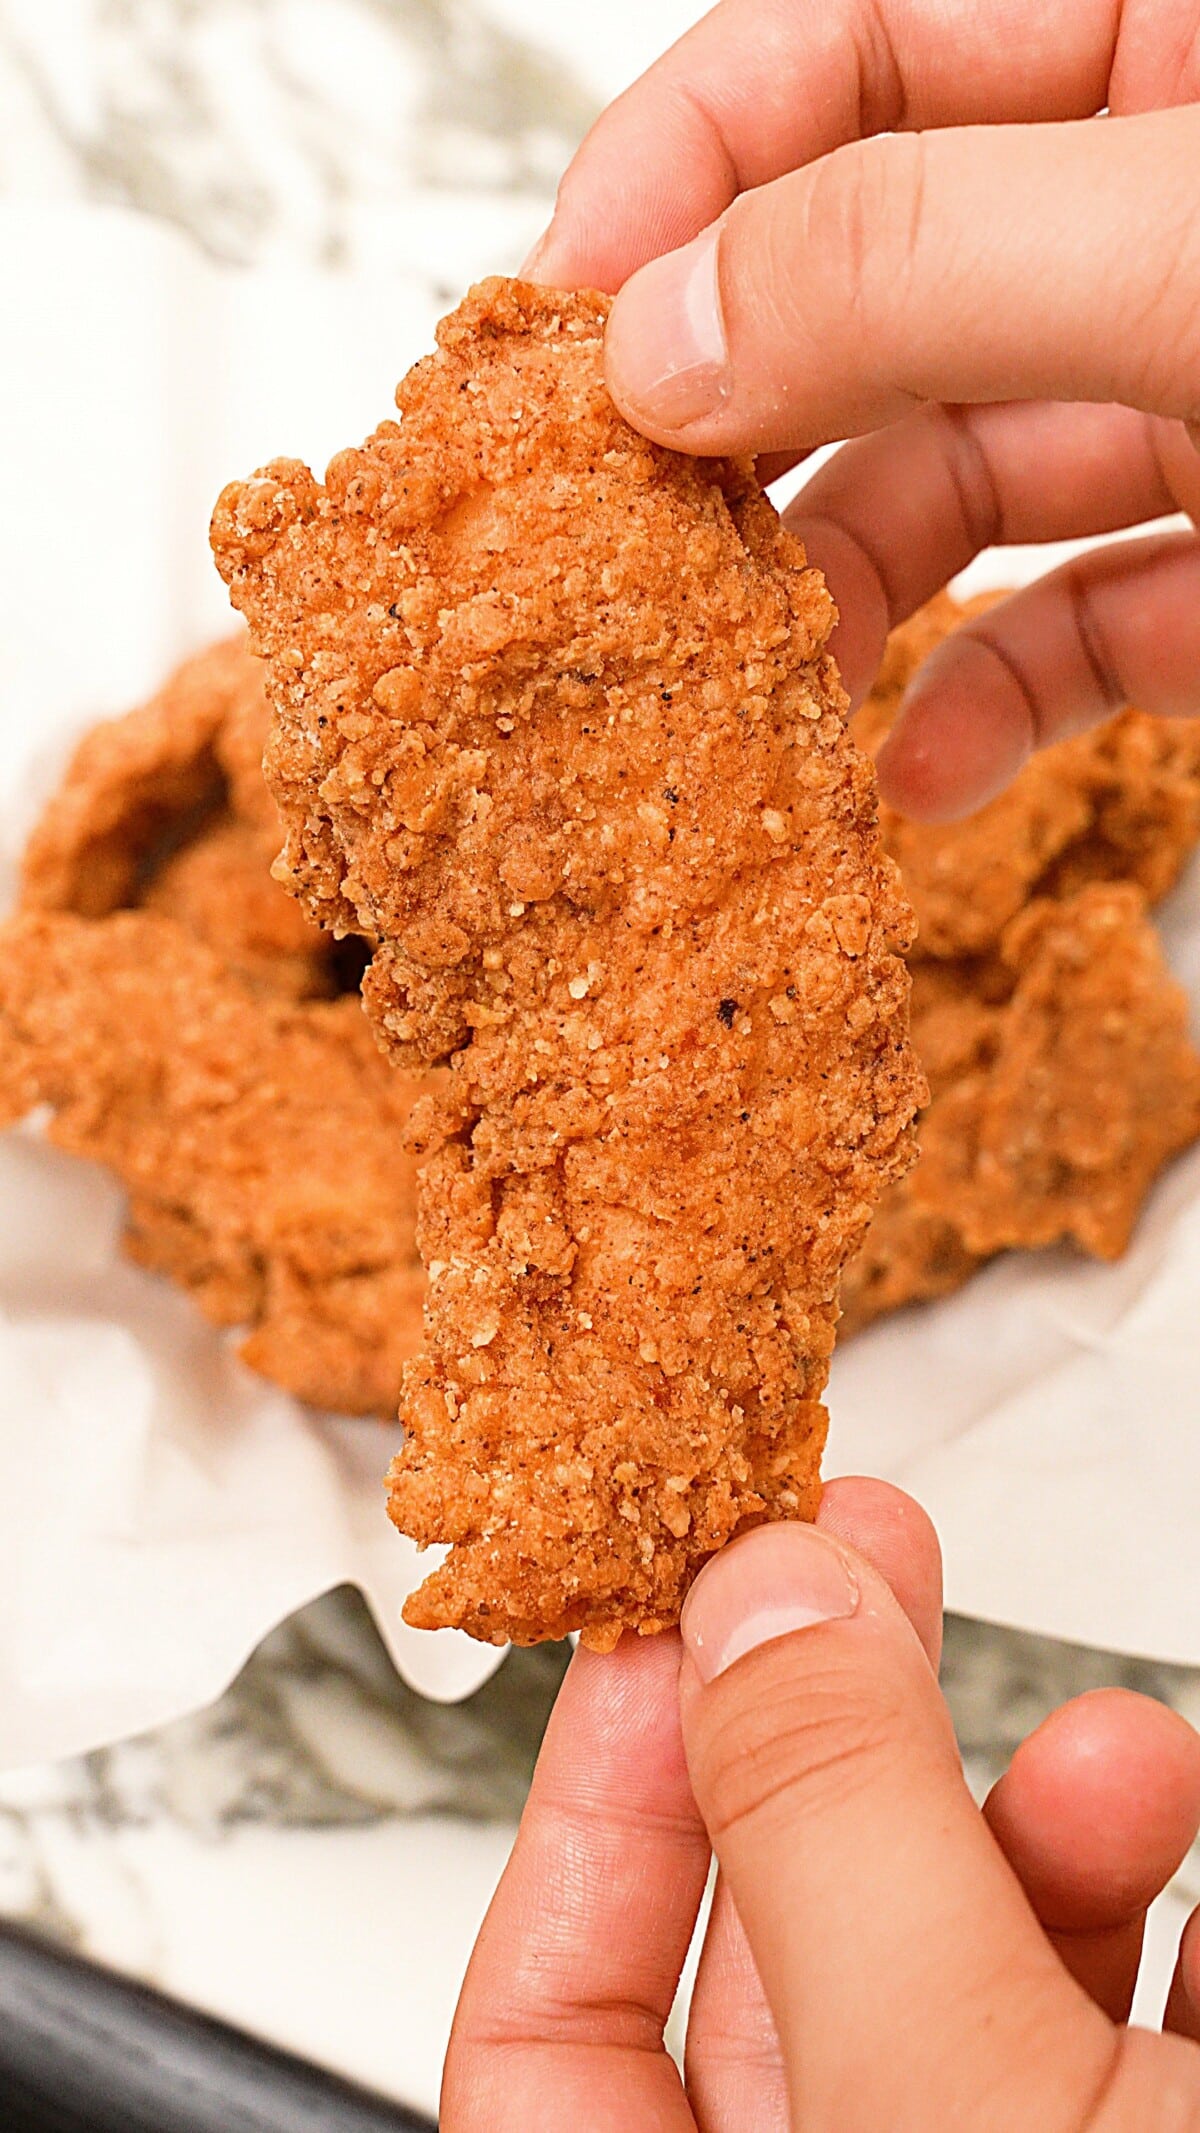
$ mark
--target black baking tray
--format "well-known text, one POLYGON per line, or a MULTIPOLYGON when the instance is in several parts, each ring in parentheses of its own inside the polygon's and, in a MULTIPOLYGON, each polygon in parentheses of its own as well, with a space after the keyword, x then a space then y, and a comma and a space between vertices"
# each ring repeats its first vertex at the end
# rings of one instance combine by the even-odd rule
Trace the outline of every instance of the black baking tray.
POLYGON ((78 1957, 24 1928, 0 1925, 0 2133, 437 2133, 432 2121, 231 2026, 78 1957))

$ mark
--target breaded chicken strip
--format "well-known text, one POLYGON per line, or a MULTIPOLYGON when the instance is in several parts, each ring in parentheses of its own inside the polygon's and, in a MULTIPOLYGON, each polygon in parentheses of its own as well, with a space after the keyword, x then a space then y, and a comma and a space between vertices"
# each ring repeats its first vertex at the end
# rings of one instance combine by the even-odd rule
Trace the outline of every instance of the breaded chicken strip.
POLYGON ((364 994, 398 1062, 451 1061, 450 1094, 426 1108, 421 1240, 432 1276, 424 1355, 405 1376, 406 1443, 391 1472, 391 1513, 402 1530, 452 1551, 405 1611, 413 1623, 526 1642, 579 1629, 595 1648, 672 1623, 698 1565, 748 1520, 814 1514, 840 1271, 882 1190, 909 1162, 909 1123, 923 1090, 906 1041, 908 912, 877 839, 873 774, 845 735, 845 700, 825 645, 834 609, 744 465, 686 460, 652 446, 619 419, 602 382, 605 299, 495 281, 476 289, 397 393, 399 419, 333 461, 323 486, 299 463, 279 462, 223 493, 213 521, 216 558, 267 666, 276 716, 266 767, 288 831, 284 862, 310 914, 380 941, 364 994))
POLYGON ((425 1279, 414 1245, 415 1167, 404 1136, 417 1085, 380 1056, 357 998, 297 1004, 255 993, 178 924, 155 913, 126 911, 95 921, 52 913, 19 915, 0 928, 0 1126, 11 1126, 38 1105, 53 1108, 48 1137, 71 1153, 106 1164, 131 1195, 128 1247, 133 1258, 181 1283, 216 1324, 251 1328, 239 1349, 248 1364, 306 1401, 350 1412, 387 1412, 395 1406, 403 1363, 416 1349, 425 1279))
POLYGON ((1200 1058, 1188 1035, 1187 999, 1166 968, 1141 890, 1133 884, 1093 884, 1060 902, 1038 898, 1008 924, 996 960, 916 966, 913 1000, 913 1041, 930 1079, 931 1102, 920 1123, 921 1161, 882 1201, 861 1252, 845 1272, 844 1328, 851 1333, 888 1310, 955 1290, 987 1258, 1008 1247, 1038 1248, 1068 1239, 1102 1260, 1124 1252, 1144 1199, 1163 1165, 1200 1135, 1200 1058))
MULTIPOLYGON (((1159 718, 1130 708, 1096 729, 1037 754, 999 798, 964 822, 939 827, 910 822, 884 806, 881 827, 918 914, 919 934, 913 950, 912 1040, 930 1081, 931 1101, 918 1135, 931 1160, 885 1195, 843 1286, 845 1334, 906 1303, 934 1298, 961 1286, 985 1257, 1007 1245, 1030 1246, 1067 1236, 1103 1257, 1124 1249, 1141 1199, 1160 1167, 1200 1132, 1192 1107, 1195 1056, 1183 1035, 1178 1000, 1147 921, 1123 902, 1109 921, 1075 892, 1097 882, 1128 880, 1153 901, 1168 892, 1200 836, 1200 721, 1159 718), (1007 1198, 998 1191, 996 1148, 990 1154, 992 1228, 978 1225, 978 1201, 969 1201, 954 1151, 996 1070, 1009 1072, 1022 1005, 1049 948, 1045 918, 1026 936, 1012 929, 1033 898, 1060 900, 1068 952, 1052 964, 1072 1026, 1054 1044, 1052 1093, 1026 1105, 1008 1140, 1013 1171, 1007 1198), (1107 1054, 1103 1097, 1110 1115, 1149 1101, 1160 1122, 1141 1134, 1138 1155, 1073 1171, 1071 1208, 1057 1199, 1050 1181, 1061 1178, 1058 1104, 1087 1107, 1092 1045, 1108 1014, 1103 983, 1120 986, 1121 955, 1142 975, 1144 1022, 1120 1009, 1120 1040, 1107 1054), (1172 1060, 1181 1074, 1177 1104, 1168 1088, 1160 1110, 1155 1093, 1172 1060), (1024 975, 1011 959, 1020 940, 1033 956, 1024 975), (1083 966, 1091 953, 1100 959, 1094 979, 1083 966), (1116 1223, 1101 1212, 1105 1204, 1122 1210, 1116 1223)), ((856 738, 873 753, 889 728, 916 667, 966 616, 984 611, 1002 595, 988 594, 962 606, 943 593, 892 634, 876 687, 853 723, 856 738)), ((958 1164, 973 1167, 965 1139, 958 1164)))
POLYGON ((1132 883, 1094 883, 1062 903, 1038 898, 1008 926, 1001 942, 1001 958, 1014 983, 983 1058, 947 1088, 923 1124, 921 1162, 912 1179, 918 1206, 951 1210, 966 1249, 984 1256, 1017 1244, 1034 1248, 1068 1238, 1099 1259, 1116 1259, 1125 1250, 1145 1195, 1164 1164, 1200 1133, 1200 1060, 1188 1034, 1188 1000, 1166 967, 1141 889, 1132 883))
POLYGON ((161 909, 214 948, 229 966, 263 989, 297 998, 330 996, 340 989, 335 948, 270 876, 281 840, 278 815, 261 775, 268 716, 260 665, 241 638, 211 646, 183 663, 146 705, 95 726, 83 737, 29 841, 22 867, 21 903, 24 910, 57 910, 95 919, 125 906, 161 909))

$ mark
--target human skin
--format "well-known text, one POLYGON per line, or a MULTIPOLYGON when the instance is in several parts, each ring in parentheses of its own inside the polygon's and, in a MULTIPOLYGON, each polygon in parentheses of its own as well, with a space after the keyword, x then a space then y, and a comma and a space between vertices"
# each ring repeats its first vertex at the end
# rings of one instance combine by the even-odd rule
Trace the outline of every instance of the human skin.
POLYGON ((700 1573, 684 1611, 681 1639, 625 1640, 613 1655, 576 1654, 552 1718, 515 1849, 476 1945, 446 2059, 442 2133, 535 2133, 565 2124, 588 2133, 912 2133, 1012 2133, 1195 2133, 1200 2107, 1200 1926, 1188 1925, 1163 2036, 1126 2028, 1149 1903, 1175 1871, 1200 1820, 1200 1739, 1176 1713, 1126 1691, 1096 1691, 1058 1710, 1026 1741, 980 1811, 969 1796, 934 1673, 940 1641, 940 1564, 933 1529, 913 1501, 881 1483, 851 1479, 829 1485, 816 1528, 773 1525, 743 1536, 700 1573), (712 1851, 720 1872, 693 1998, 683 2076, 662 2041, 712 1851))
MULTIPOLYGON (((1174 1871, 1200 1820, 1200 1742, 1180 1719, 1143 1699, 1107 1691, 1070 1703, 1029 1738, 980 1814, 966 1791, 932 1670, 941 1619, 936 1544, 917 1506, 876 1484, 843 1481, 828 1488, 817 1528, 760 1528, 701 1571, 675 1642, 575 1658, 553 1719, 517 1846, 475 1950, 446 2064, 444 2133, 571 2124, 583 2133, 782 2133, 994 2133, 1127 2133, 1200 2129, 1200 1925, 1186 1929, 1162 2037, 1126 2029, 1148 1903, 1174 1871), (661 2041, 712 1850, 721 1868, 680 2079, 661 2041)), ((1200 144, 1200 9, 1193 0, 1082 0, 1051 10, 1034 0, 725 0, 600 120, 565 178, 553 223, 526 269, 544 281, 616 290, 607 361, 610 390, 631 422, 678 450, 758 452, 769 477, 839 435, 855 439, 810 481, 789 515, 843 610, 836 651, 853 694, 869 687, 887 633, 986 546, 1115 531, 1200 504, 1200 238, 1194 195, 1200 144)), ((1003 786, 1034 747, 1097 720, 1128 699, 1167 714, 1200 709, 1200 544, 1192 532, 1107 546, 978 617, 929 663, 878 765, 886 798, 931 821, 971 811, 1003 786)))
MULTIPOLYGON (((850 0, 812 9, 788 0, 724 0, 602 116, 565 176, 553 222, 530 263, 539 279, 619 290, 608 335, 608 379, 619 407, 651 436, 684 451, 760 453, 771 475, 833 438, 854 438, 806 487, 787 517, 828 578, 844 617, 834 647, 852 695, 869 687, 887 633, 986 546, 1111 532, 1200 506, 1200 223, 1194 208, 1200 146, 1200 5, 1188 0, 1081 0, 1049 10, 1038 0, 850 0)), ((932 821, 972 810, 1007 782, 1033 747, 1102 718, 1126 700, 1166 714, 1200 709, 1200 543, 1191 530, 1118 543, 1068 565, 974 621, 928 665, 878 765, 883 795, 907 813, 932 821)))

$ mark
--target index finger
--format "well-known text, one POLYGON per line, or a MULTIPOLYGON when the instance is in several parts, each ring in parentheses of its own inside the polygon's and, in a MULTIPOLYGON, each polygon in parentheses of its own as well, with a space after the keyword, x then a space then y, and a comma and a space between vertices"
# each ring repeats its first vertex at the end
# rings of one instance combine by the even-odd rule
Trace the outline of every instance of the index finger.
MULTIPOLYGON (((638 266, 691 240, 746 191, 869 134, 975 123, 1090 117, 1108 103, 1124 17, 1137 16, 1144 48, 1163 0, 1075 0, 1069 8, 1047 8, 1042 0, 824 0, 817 6, 790 0, 723 0, 601 116, 563 177, 553 223, 526 270, 541 282, 616 290, 638 266)), ((1156 82, 1147 78, 1134 102, 1157 101, 1156 82)))

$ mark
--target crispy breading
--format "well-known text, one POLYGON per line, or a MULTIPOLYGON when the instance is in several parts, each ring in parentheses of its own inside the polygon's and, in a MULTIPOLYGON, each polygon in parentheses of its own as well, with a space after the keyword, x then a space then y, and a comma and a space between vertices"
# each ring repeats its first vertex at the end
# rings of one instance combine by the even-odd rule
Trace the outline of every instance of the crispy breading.
MULTIPOLYGON (((1170 889, 1200 835, 1200 721, 1158 718, 1132 709, 1033 758, 1005 793, 969 820, 945 827, 910 823, 885 806, 880 823, 918 914, 920 932, 913 952, 912 1040, 929 1079, 932 1101, 919 1126, 922 1162, 882 1199, 862 1250, 844 1273, 842 1332, 852 1333, 886 1311, 957 1289, 988 1256, 1007 1245, 1032 1247, 1067 1236, 1101 1257, 1123 1250, 1142 1199, 1159 1168, 1200 1132, 1194 1106, 1196 1057, 1179 1016, 1179 1001, 1140 905, 1092 903, 1077 893, 1096 883, 1127 880, 1155 901, 1170 889), (1093 1106, 1088 1075, 1104 1074, 1097 1098, 1124 1153, 1089 1165, 1065 1160, 1067 1122, 1093 1106), (1023 1102, 1015 1076, 1030 1040, 1031 1001, 1040 982, 1044 1005, 1057 985, 1072 1025, 1044 1038, 1037 1090, 1023 1102), (1042 899, 1063 905, 1057 932, 1051 932, 1042 899), (1025 975, 1017 969, 1018 945, 1032 960, 1025 975), (1022 933, 1022 913, 1042 912, 1022 933)), ((943 593, 891 636, 878 683, 853 725, 861 746, 877 748, 919 663, 964 619, 1003 597, 992 593, 962 606, 943 593)))
POLYGON ((93 918, 135 901, 144 874, 163 840, 177 842, 221 805, 224 786, 217 739, 235 704, 247 694, 261 702, 261 678, 240 637, 217 644, 184 662, 155 696, 137 711, 96 725, 80 740, 60 786, 48 804, 27 845, 22 867, 21 900, 27 909, 67 911, 93 918))
POLYGON ((26 848, 21 875, 21 908, 67 911, 95 919, 124 906, 159 909, 176 918, 257 986, 298 997, 329 997, 341 989, 334 945, 308 921, 270 873, 282 839, 278 816, 261 774, 268 715, 260 666, 241 636, 208 648, 185 661, 145 705, 93 727, 79 743, 26 848))
POLYGON ((350 1412, 387 1413, 398 1397, 402 1366, 417 1346, 425 1278, 415 1247, 415 1160, 403 1137, 418 1083, 382 1059, 357 998, 296 1004, 252 990, 176 922, 159 914, 124 910, 96 922, 56 913, 19 914, 0 929, 0 1124, 11 1125, 39 1104, 52 1107, 49 1138, 76 1155, 107 1164, 129 1189, 131 1256, 181 1283, 216 1324, 251 1328, 239 1350, 250 1365, 306 1401, 350 1412))
POLYGON ((138 906, 174 918, 193 936, 217 951, 228 968, 261 989, 297 999, 331 997, 338 990, 328 941, 273 879, 270 871, 280 840, 277 825, 274 835, 225 812, 205 824, 193 838, 158 864, 138 899, 138 906))
POLYGON ((844 1270, 839 1338, 848 1339, 881 1317, 913 1303, 930 1302, 959 1290, 983 1264, 981 1256, 968 1250, 951 1217, 916 1203, 906 1178, 888 1188, 875 1211, 863 1245, 844 1270))
MULTIPOLYGON (((911 822, 886 805, 881 810, 881 828, 887 849, 897 861, 918 918, 916 956, 949 957, 982 954, 995 947, 1005 926, 1034 894, 1064 895, 1096 879, 1136 880, 1153 900, 1167 893, 1200 835, 1200 720, 1166 720, 1130 708, 1103 725, 1036 753, 1004 792, 969 819, 939 826, 911 822)), ((873 754, 891 725, 905 688, 919 664, 964 618, 992 606, 998 595, 986 595, 962 606, 943 593, 892 635, 876 687, 854 720, 855 738, 873 754)))
POLYGON ((526 1642, 578 1628, 595 1648, 672 1623, 698 1565, 748 1520, 814 1514, 839 1275, 880 1191, 909 1161, 909 1122, 923 1091, 906 1040, 908 912, 878 844, 873 776, 845 735, 845 700, 825 643, 834 615, 828 594, 742 464, 691 461, 651 446, 618 417, 603 386, 604 299, 494 281, 476 289, 397 392, 399 418, 332 462, 323 486, 298 462, 277 462, 221 496, 212 533, 219 565, 266 661, 276 717, 266 759, 295 888, 315 918, 380 940, 364 994, 398 1061, 451 1061, 450 1094, 428 1108, 420 1238, 432 1275, 424 1355, 407 1373, 389 1507, 402 1530, 452 1551, 405 1611, 411 1622, 526 1642))
POLYGON ((913 1177, 914 1200, 925 1209, 951 1210, 967 1250, 984 1256, 1018 1244, 1031 1249, 1069 1238, 1098 1258, 1115 1259, 1125 1250, 1145 1195, 1164 1164, 1200 1133, 1200 1059, 1189 1038, 1187 997, 1169 973, 1141 891, 1134 883, 1094 883, 1063 902, 1038 898, 1006 928, 999 952, 1013 979, 1012 998, 997 1012, 992 1054, 946 1087, 923 1122, 921 1162, 913 1177))
POLYGON ((1068 1239, 1103 1260, 1124 1252, 1146 1194, 1164 1165, 1200 1135, 1200 1058, 1189 1037, 1187 998, 1169 974, 1139 886, 1095 882, 1063 901, 1036 899, 1007 926, 997 960, 916 966, 913 999, 913 1043, 928 1072, 932 1100, 919 1125, 920 1162, 881 1202, 862 1250, 843 1277, 844 1331, 853 1333, 887 1310, 945 1294, 962 1285, 985 1259, 1006 1248, 1035 1249, 1068 1239))

